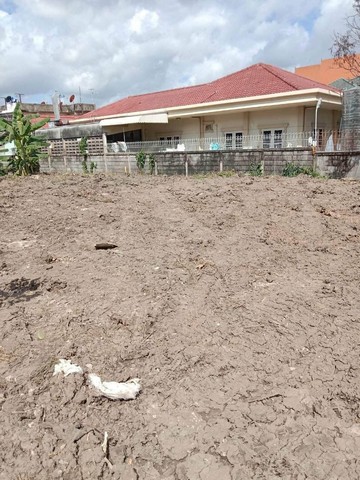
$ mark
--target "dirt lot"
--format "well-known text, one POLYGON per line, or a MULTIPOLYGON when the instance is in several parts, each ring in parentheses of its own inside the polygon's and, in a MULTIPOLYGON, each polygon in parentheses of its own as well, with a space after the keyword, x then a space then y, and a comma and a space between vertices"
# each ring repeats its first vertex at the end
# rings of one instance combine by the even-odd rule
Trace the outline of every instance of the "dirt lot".
POLYGON ((0 446, 1 480, 98 479, 148 480, 360 479, 359 286, 360 183, 350 181, 298 178, 176 178, 172 177, 58 176, 41 175, 30 178, 0 179, 0 446), (122 381, 139 376, 143 390, 135 401, 115 401, 99 396, 87 384, 86 375, 53 376, 54 365, 62 357, 83 366, 88 365, 105 380, 122 381), (97 242, 110 242, 119 246, 112 250, 94 250, 97 242), (109 436, 108 448, 102 448, 105 431, 109 436))

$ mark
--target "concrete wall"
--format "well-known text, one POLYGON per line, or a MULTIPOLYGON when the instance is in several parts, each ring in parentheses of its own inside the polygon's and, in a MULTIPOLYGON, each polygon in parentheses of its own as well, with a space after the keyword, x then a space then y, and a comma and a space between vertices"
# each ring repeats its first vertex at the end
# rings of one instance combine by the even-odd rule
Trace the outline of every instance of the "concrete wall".
POLYGON ((187 170, 189 175, 200 174, 223 171, 234 171, 240 173, 246 173, 252 168, 261 164, 265 175, 276 174, 281 174, 287 162, 293 162, 303 166, 311 167, 313 163, 313 158, 310 150, 292 151, 285 150, 269 151, 260 150, 240 151, 232 151, 198 152, 184 152, 180 154, 176 152, 162 153, 156 156, 157 160, 159 174, 186 174, 186 161, 187 163, 187 170))
MULTIPOLYGON (((251 166, 263 165, 265 175, 281 174, 287 162, 306 167, 312 167, 315 161, 319 173, 333 178, 349 178, 360 179, 360 152, 342 153, 344 152, 317 153, 316 158, 313 157, 311 149, 280 149, 278 150, 249 150, 178 152, 165 152, 156 154, 157 170, 158 174, 172 175, 201 174, 223 171, 234 171, 240 173, 249 172, 251 166)), ((136 159, 135 154, 120 153, 94 156, 89 156, 88 163, 95 162, 97 166, 96 172, 124 174, 128 172, 137 172, 136 159)), ((47 159, 41 161, 41 172, 82 173, 82 156, 62 157, 58 156, 47 159)), ((145 170, 148 171, 148 163, 145 170)))
MULTIPOLYGON (((120 154, 116 155, 108 154, 110 155, 105 155, 89 156, 87 164, 89 169, 91 162, 95 162, 96 166, 95 172, 116 173, 118 174, 137 171, 135 155, 120 154)), ((79 155, 80 156, 64 157, 50 157, 40 162, 40 171, 46 173, 82 173, 83 171, 82 165, 83 157, 79 155)))
MULTIPOLYGON (((282 170, 287 162, 297 163, 302 166, 312 166, 313 160, 311 150, 303 149, 287 150, 247 150, 179 152, 165 152, 156 154, 157 170, 159 174, 174 175, 172 174, 185 175, 187 171, 189 175, 223 171, 233 171, 245 173, 249 171, 250 167, 262 164, 265 174, 281 174, 282 170)), ((89 156, 88 163, 95 162, 97 166, 96 172, 119 173, 133 172, 137 171, 135 154, 120 153, 97 156, 89 156)), ((82 159, 80 156, 54 157, 41 161, 41 172, 69 172, 82 173, 82 159)))
POLYGON ((73 139, 80 138, 85 136, 90 137, 96 136, 101 137, 102 135, 102 129, 99 124, 80 124, 76 125, 72 125, 59 127, 49 128, 45 130, 40 130, 36 133, 39 135, 43 135, 47 140, 68 139, 73 139))
POLYGON ((317 163, 319 171, 332 178, 349 178, 360 179, 360 152, 354 152, 350 153, 346 152, 327 152, 317 154, 317 163))

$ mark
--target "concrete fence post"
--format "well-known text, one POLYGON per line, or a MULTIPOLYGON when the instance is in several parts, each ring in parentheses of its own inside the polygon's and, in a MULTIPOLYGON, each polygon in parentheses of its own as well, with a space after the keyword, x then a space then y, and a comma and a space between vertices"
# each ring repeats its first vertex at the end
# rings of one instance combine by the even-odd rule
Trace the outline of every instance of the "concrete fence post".
POLYGON ((186 154, 185 155, 185 176, 188 177, 188 158, 186 154))
POLYGON ((66 146, 65 140, 63 137, 62 142, 63 156, 65 171, 67 171, 67 163, 66 146))
POLYGON ((49 146, 48 149, 48 165, 49 171, 50 173, 52 168, 51 157, 51 146, 49 146))
POLYGON ((312 167, 313 171, 316 171, 317 165, 317 158, 316 149, 313 149, 312 154, 313 158, 312 159, 312 167))
POLYGON ((104 165, 105 173, 108 173, 108 168, 107 159, 107 155, 104 155, 104 165))

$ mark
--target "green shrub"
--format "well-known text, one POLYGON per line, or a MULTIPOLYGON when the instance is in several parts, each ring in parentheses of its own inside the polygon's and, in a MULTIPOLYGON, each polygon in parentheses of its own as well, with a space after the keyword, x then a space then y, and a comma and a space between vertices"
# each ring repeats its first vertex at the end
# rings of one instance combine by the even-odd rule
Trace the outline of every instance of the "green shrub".
POLYGON ((6 166, 5 168, 3 164, 0 160, 0 176, 3 176, 7 175, 8 172, 7 171, 6 166))
POLYGON ((293 163, 289 162, 287 162, 282 172, 282 175, 288 177, 293 177, 301 174, 308 175, 314 177, 319 177, 320 175, 318 172, 311 167, 302 167, 293 163))
POLYGON ((90 172, 92 175, 97 168, 97 163, 93 161, 91 161, 90 166, 90 172))
POLYGON ((225 170, 227 171, 218 172, 217 175, 221 177, 225 177, 225 178, 234 176, 235 174, 236 176, 236 172, 233 170, 225 170))
POLYGON ((87 166, 88 150, 88 146, 87 137, 85 136, 86 137, 82 137, 79 143, 79 149, 80 153, 83 157, 82 164, 82 170, 85 174, 89 173, 88 164, 87 166))
POLYGON ((136 154, 136 160, 137 166, 140 172, 143 172, 145 166, 146 158, 147 157, 146 153, 141 150, 141 151, 136 154))
POLYGON ((262 176, 263 174, 263 167, 262 163, 257 163, 257 164, 252 162, 251 164, 250 162, 248 173, 252 176, 262 176))
POLYGON ((154 153, 152 153, 148 155, 149 169, 151 175, 153 175, 153 174, 155 170, 156 158, 154 153))

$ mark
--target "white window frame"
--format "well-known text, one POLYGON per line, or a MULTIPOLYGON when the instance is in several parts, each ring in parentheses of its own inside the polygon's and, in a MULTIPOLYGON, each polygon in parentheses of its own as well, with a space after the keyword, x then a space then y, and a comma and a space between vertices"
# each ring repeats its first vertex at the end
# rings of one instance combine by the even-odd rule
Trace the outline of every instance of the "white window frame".
POLYGON ((285 129, 284 129, 280 127, 276 128, 263 128, 262 131, 262 148, 265 149, 279 149, 283 148, 284 137, 285 129), (267 136, 268 140, 265 142, 267 136))
POLYGON ((168 134, 163 134, 158 137, 160 142, 163 142, 164 145, 167 145, 172 147, 176 146, 175 147, 179 144, 181 140, 181 136, 180 135, 168 134))
POLYGON ((243 147, 243 132, 239 130, 240 131, 225 131, 224 134, 225 149, 228 150, 238 149, 242 149, 243 147))

